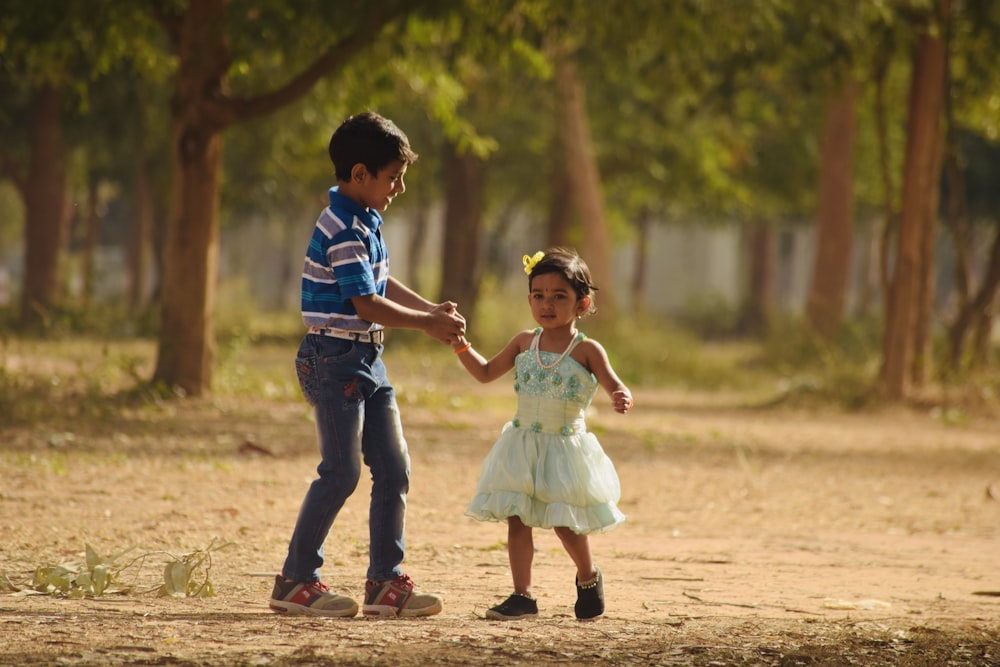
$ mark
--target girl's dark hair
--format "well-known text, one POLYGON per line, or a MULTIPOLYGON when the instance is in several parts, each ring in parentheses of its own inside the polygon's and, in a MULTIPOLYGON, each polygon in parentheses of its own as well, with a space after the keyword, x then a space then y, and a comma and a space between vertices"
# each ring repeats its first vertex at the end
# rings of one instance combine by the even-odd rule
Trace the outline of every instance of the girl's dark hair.
POLYGON ((340 181, 350 181, 352 168, 359 163, 364 164, 367 170, 374 176, 382 169, 397 159, 408 165, 416 161, 418 156, 411 148, 406 134, 390 120, 374 112, 365 112, 348 118, 334 132, 329 143, 328 152, 335 169, 336 178, 340 181))
POLYGON ((593 284, 589 268, 583 259, 573 250, 561 247, 553 247, 545 250, 542 258, 532 268, 529 275, 529 291, 533 279, 537 276, 549 273, 557 273, 561 275, 570 283, 578 298, 591 296, 591 305, 585 315, 594 314, 597 310, 593 292, 599 289, 593 284))

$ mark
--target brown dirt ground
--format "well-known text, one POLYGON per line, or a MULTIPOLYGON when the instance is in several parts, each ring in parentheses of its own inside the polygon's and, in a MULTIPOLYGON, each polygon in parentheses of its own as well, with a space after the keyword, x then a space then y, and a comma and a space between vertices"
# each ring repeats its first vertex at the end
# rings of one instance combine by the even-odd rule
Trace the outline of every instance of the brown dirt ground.
MULTIPOLYGON (((316 465, 314 429, 301 401, 208 400, 179 402, 125 416, 110 429, 62 433, 62 424, 0 429, 0 573, 23 585, 38 564, 81 560, 85 542, 106 554, 133 547, 150 558, 126 571, 127 578, 144 589, 156 586, 165 561, 159 550, 180 554, 205 548, 216 539, 233 544, 214 553, 209 575, 218 595, 208 598, 162 598, 144 590, 83 600, 10 592, 0 595, 0 665, 367 665, 568 664, 593 665, 1000 664, 1000 419, 982 417, 954 426, 926 411, 895 409, 863 414, 784 408, 756 410, 735 397, 637 389, 637 410, 625 417, 613 413, 599 395, 589 422, 620 471, 626 524, 591 541, 606 576, 607 615, 597 623, 582 624, 573 619, 573 568, 552 532, 537 532, 535 578, 541 613, 537 620, 507 623, 484 620, 483 612, 510 592, 503 525, 477 522, 462 516, 484 454, 513 407, 505 381, 483 387, 470 380, 445 390, 455 395, 439 407, 417 406, 404 398, 419 390, 420 379, 406 377, 402 409, 413 462, 405 567, 423 589, 444 596, 445 611, 430 619, 385 621, 277 616, 266 608, 273 575, 280 567, 296 512, 316 465)), ((363 484, 345 508, 328 542, 327 582, 359 598, 367 557, 366 490, 363 484)))

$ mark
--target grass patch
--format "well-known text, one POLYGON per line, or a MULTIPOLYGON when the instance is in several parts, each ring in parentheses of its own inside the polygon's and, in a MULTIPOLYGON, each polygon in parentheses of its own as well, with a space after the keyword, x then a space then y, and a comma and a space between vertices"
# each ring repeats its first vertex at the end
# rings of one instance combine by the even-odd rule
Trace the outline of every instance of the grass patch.
MULTIPOLYGON (((834 340, 823 339, 799 320, 779 320, 765 339, 706 341, 674 322, 661 317, 638 315, 626 318, 584 318, 580 329, 603 344, 616 371, 632 388, 659 387, 693 391, 741 393, 765 407, 775 406, 861 410, 878 404, 876 381, 881 356, 879 324, 873 321, 849 323, 834 340)), ((0 410, 7 425, 49 422, 54 430, 67 423, 108 422, 130 409, 161 411, 173 396, 150 384, 156 353, 156 341, 151 338, 122 338, 120 328, 114 338, 95 333, 59 337, 54 329, 44 338, 0 337, 0 410)), ((213 376, 213 396, 297 403, 301 398, 292 360, 303 332, 298 313, 263 313, 250 309, 222 313, 218 319, 216 367, 213 376)), ((403 405, 417 405, 440 411, 469 410, 465 388, 473 381, 456 360, 450 348, 416 331, 390 330, 385 359, 403 405)), ((936 408, 943 421, 961 426, 973 414, 995 409, 1000 391, 1000 374, 995 370, 939 382, 923 407, 936 408)), ((510 304, 521 304, 519 295, 499 292, 484 296, 476 317, 469 320, 469 337, 484 356, 494 356, 518 330, 534 327, 527 305, 516 305, 517 315, 512 317, 510 304)), ((498 391, 477 399, 476 407, 507 409, 510 394, 498 391)))

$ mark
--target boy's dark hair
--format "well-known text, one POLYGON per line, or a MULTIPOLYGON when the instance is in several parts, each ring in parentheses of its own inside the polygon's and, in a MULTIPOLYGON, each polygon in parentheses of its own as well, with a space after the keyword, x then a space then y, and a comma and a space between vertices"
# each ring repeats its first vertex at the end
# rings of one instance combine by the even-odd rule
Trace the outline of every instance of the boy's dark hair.
POLYGON ((382 168, 399 159, 406 165, 414 163, 418 156, 411 148, 407 136, 391 121, 374 112, 365 112, 347 118, 336 130, 331 137, 328 150, 338 181, 348 181, 351 177, 351 171, 356 164, 361 163, 375 177, 382 168))
POLYGON ((537 276, 549 273, 559 273, 570 283, 578 298, 591 296, 591 305, 585 315, 593 314, 597 311, 593 292, 599 289, 593 284, 589 268, 583 259, 573 250, 561 247, 553 247, 545 250, 542 258, 534 265, 529 275, 529 291, 533 279, 537 276))

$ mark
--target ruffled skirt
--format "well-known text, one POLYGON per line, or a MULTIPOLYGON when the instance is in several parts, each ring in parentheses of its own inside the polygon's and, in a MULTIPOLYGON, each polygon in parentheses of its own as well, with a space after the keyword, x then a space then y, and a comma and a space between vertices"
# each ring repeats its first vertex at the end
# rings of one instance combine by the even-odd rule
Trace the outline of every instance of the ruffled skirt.
POLYGON ((620 496, 620 483, 614 466, 592 433, 581 432, 570 435, 540 432, 506 423, 499 438, 485 458, 475 494, 466 511, 466 515, 482 521, 504 521, 511 516, 518 516, 525 525, 541 528, 567 527, 579 534, 609 531, 627 518, 617 507, 620 496))

